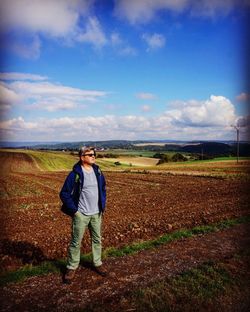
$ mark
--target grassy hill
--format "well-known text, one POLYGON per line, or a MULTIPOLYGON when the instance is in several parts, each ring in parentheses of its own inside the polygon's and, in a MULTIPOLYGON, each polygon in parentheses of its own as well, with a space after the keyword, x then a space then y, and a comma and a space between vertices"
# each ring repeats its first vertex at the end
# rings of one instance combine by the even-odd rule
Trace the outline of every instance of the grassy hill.
MULTIPOLYGON (((249 172, 250 162, 248 158, 241 158, 238 164, 235 157, 216 158, 212 160, 176 162, 170 162, 157 165, 158 159, 151 157, 146 152, 146 156, 139 155, 135 153, 131 155, 124 153, 123 155, 115 154, 116 157, 102 158, 97 158, 97 163, 103 171, 119 171, 124 170, 133 172, 134 171, 150 172, 150 171, 175 174, 210 175, 208 176, 232 177, 249 176, 249 172)), ((8 173, 23 172, 52 171, 70 171, 75 163, 78 161, 78 156, 69 152, 47 151, 25 150, 12 150, 0 150, 1 173, 4 174, 8 173)))
MULTIPOLYGON (((10 149, 11 150, 0 150, 0 158, 2 171, 7 172, 21 172, 44 171, 50 171, 71 170, 74 164, 79 160, 78 156, 68 152, 50 151, 46 151, 10 149)), ((103 170, 124 170, 130 168, 135 168, 146 167, 151 166, 156 164, 158 160, 153 158, 146 157, 132 156, 125 155, 118 158, 97 158, 97 163, 101 168, 103 170), (117 165, 114 163, 118 163, 117 165)))
POLYGON ((71 169, 74 164, 78 161, 78 158, 75 156, 65 152, 40 151, 27 151, 27 154, 31 156, 41 170, 51 171, 60 170, 67 170, 71 169))
POLYGON ((0 150, 1 172, 21 172, 44 171, 69 170, 72 168, 73 164, 77 161, 76 157, 71 155, 68 153, 57 152, 45 151, 21 150, 16 150, 13 149, 9 150, 0 150))

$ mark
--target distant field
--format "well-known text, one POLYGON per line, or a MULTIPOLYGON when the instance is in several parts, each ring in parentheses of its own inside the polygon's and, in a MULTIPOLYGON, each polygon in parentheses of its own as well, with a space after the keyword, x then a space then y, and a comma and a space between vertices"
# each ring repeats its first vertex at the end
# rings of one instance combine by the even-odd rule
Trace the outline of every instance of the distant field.
MULTIPOLYGON (((117 158, 97 158, 97 163, 101 168, 102 170, 111 171, 119 171, 123 170, 130 171, 149 171, 176 174, 201 175, 217 176, 222 177, 249 177, 250 173, 250 158, 241 158, 238 164, 236 158, 231 158, 227 157, 210 160, 178 162, 172 162, 156 165, 159 160, 148 156, 155 153, 149 152, 145 153, 144 156, 138 156, 138 151, 124 151, 123 156, 120 149, 117 158)), ((69 152, 44 151, 22 150, 12 150, 0 150, 1 172, 15 172, 60 171, 69 171, 78 160, 78 155, 73 155, 69 152)))
POLYGON ((225 160, 221 159, 217 159, 212 161, 198 161, 178 163, 168 163, 157 166, 158 171, 168 172, 176 174, 201 175, 212 176, 216 177, 229 178, 245 178, 249 179, 250 175, 250 163, 249 159, 242 159, 237 163, 236 159, 225 160))
MULTIPOLYGON (((151 142, 147 143, 138 143, 133 145, 136 146, 150 146, 148 145, 153 146, 164 146, 167 144, 165 143, 152 143, 154 142, 150 143, 151 142)), ((170 144, 172 143, 167 143, 170 144)))
POLYGON ((159 159, 146 157, 131 157, 121 156, 118 158, 104 158, 105 163, 106 162, 113 163, 118 162, 122 164, 122 165, 135 166, 143 167, 154 166, 158 163, 159 159))
POLYGON ((117 155, 137 156, 140 157, 154 157, 152 156, 156 153, 155 151, 139 150, 121 149, 110 149, 112 150, 102 152, 98 152, 100 155, 109 153, 117 155))
POLYGON ((170 143, 172 142, 165 143, 167 142, 163 143, 148 142, 146 143, 140 143, 134 144, 132 145, 141 147, 146 146, 156 146, 175 145, 175 146, 177 145, 181 146, 188 145, 198 145, 200 144, 199 142, 195 143, 197 142, 190 143, 186 144, 188 143, 170 143))

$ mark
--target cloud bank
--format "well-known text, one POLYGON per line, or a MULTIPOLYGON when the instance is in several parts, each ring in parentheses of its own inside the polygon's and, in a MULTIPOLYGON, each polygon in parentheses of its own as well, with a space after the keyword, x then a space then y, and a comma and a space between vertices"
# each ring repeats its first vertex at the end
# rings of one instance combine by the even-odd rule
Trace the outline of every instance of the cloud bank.
MULTIPOLYGON (((154 109, 157 105, 157 95, 149 92, 139 92, 134 95, 137 100, 146 104, 142 105, 138 104, 139 112, 143 115, 121 115, 87 116, 85 112, 91 112, 91 104, 106 106, 106 113, 109 105, 104 100, 109 101, 109 97, 113 93, 103 90, 90 90, 75 88, 50 81, 48 77, 28 73, 8 72, 0 74, 0 91, 1 95, 0 108, 2 119, 0 125, 1 139, 20 140, 36 139, 41 141, 46 139, 61 141, 66 140, 79 140, 79 135, 82 140, 129 139, 154 139, 158 138, 167 139, 211 139, 232 138, 233 129, 231 125, 237 125, 245 129, 249 128, 249 118, 236 115, 235 108, 232 102, 226 97, 219 95, 213 95, 203 101, 193 100, 185 101, 177 100, 169 103, 166 110, 154 116, 154 109), (32 121, 25 117, 27 111, 32 111, 32 121), (6 116, 13 116, 12 118, 6 116)), ((245 98, 245 94, 241 94, 240 98, 245 98)), ((115 106, 110 104, 114 110, 115 106)))
MULTIPOLYGON (((6 118, 0 122, 0 129, 1 139, 22 141, 27 140, 45 140, 62 141, 122 139, 184 139, 188 140, 197 139, 221 139, 232 137, 233 129, 230 125, 240 123, 245 129, 249 124, 249 119, 236 116, 234 106, 228 98, 221 96, 211 95, 209 99, 202 101, 193 100, 187 101, 176 101, 171 105, 171 109, 166 110, 156 116, 122 115, 86 116, 85 111, 78 108, 86 108, 89 103, 97 103, 102 99, 109 96, 109 92, 105 91, 74 88, 49 81, 48 77, 25 73, 0 73, 1 110, 7 112, 15 109, 43 111, 49 112, 52 117, 53 112, 72 111, 77 112, 77 117, 64 116, 55 118, 49 117, 33 117, 30 121, 24 114, 11 118, 6 118)), ((137 99, 157 102, 157 95, 147 92, 136 93, 137 99)), ((140 110, 144 114, 153 110, 152 105, 143 105, 140 110)))
POLYGON ((66 86, 49 81, 47 77, 38 75, 18 73, 0 73, 1 110, 7 112, 12 108, 20 106, 29 110, 43 110, 51 112, 75 109, 80 107, 84 109, 86 103, 93 103, 98 102, 98 100, 108 95, 108 92, 97 90, 87 90, 66 86))

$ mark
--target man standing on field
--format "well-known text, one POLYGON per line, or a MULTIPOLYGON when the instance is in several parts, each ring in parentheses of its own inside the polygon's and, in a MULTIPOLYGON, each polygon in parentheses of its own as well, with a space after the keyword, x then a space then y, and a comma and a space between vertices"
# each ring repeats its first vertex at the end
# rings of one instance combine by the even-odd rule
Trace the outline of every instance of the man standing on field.
POLYGON ((107 275, 106 271, 102 268, 101 253, 101 223, 106 201, 106 186, 105 179, 99 167, 95 164, 96 154, 94 147, 84 147, 80 149, 79 154, 80 160, 74 166, 72 170, 67 177, 60 193, 60 197, 63 203, 62 210, 64 212, 72 217, 72 236, 68 251, 67 268, 64 278, 65 283, 70 283, 73 279, 80 262, 80 251, 82 238, 87 227, 89 228, 91 237, 93 260, 93 267, 94 271, 103 277, 107 275))

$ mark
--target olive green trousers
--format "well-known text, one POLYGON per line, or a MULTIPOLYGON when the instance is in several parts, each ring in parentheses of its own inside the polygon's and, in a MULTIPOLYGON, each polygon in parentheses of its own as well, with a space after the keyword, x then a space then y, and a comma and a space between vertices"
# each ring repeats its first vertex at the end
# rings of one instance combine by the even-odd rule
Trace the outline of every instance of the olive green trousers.
POLYGON ((83 214, 78 211, 74 216, 72 220, 72 235, 71 240, 68 251, 67 268, 76 270, 79 265, 80 261, 80 254, 81 244, 86 228, 89 228, 91 237, 92 248, 93 264, 95 267, 102 265, 101 256, 102 249, 101 240, 101 228, 102 214, 97 214, 89 216, 83 214))

